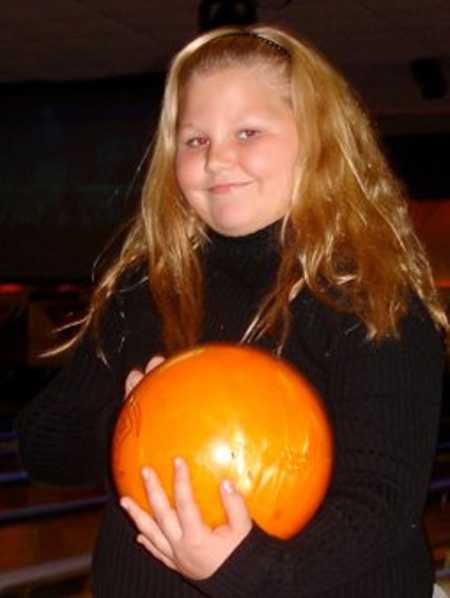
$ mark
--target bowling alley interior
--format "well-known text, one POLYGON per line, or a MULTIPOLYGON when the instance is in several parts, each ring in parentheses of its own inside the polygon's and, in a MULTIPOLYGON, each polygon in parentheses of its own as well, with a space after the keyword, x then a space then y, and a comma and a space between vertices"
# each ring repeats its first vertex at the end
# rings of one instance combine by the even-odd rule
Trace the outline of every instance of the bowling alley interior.
MULTIPOLYGON (((185 4, 172 0, 157 6, 138 0, 127 2, 128 15, 115 3, 72 3, 65 0, 56 8, 48 3, 13 9, 1 18, 8 38, 0 42, 0 93, 2 128, 0 139, 0 425, 0 597, 91 598, 91 559, 108 492, 103 487, 60 487, 31 481, 20 460, 15 423, 18 413, 53 380, 70 358, 70 351, 55 353, 51 350, 72 338, 88 307, 97 273, 120 245, 124 226, 136 207, 159 108, 167 63, 172 53, 201 29, 234 22, 275 21, 301 32, 338 63, 363 98, 374 121, 387 159, 405 186, 411 218, 428 255, 439 294, 450 313, 450 65, 444 41, 450 39, 450 20, 442 2, 432 0, 433 10, 424 11, 424 4, 416 0, 400 9, 387 0, 380 0, 375 11, 366 11, 362 3, 348 1, 336 12, 328 2, 318 11, 312 4, 285 0, 215 2, 202 0, 185 4)), ((440 428, 423 519, 438 584, 450 595, 450 369, 444 371, 440 428)))

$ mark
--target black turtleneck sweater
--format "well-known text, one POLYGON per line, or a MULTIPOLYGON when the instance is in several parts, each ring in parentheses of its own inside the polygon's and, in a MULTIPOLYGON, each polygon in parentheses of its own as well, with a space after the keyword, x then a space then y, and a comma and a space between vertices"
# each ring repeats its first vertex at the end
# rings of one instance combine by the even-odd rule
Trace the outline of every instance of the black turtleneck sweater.
MULTIPOLYGON (((432 593, 432 567, 421 524, 438 428, 443 360, 442 342, 420 303, 413 298, 408 315, 402 320, 400 338, 368 343, 364 326, 355 316, 338 313, 321 303, 305 288, 291 304, 292 322, 283 357, 305 374, 321 394, 333 426, 336 456, 331 486, 322 507, 306 528, 288 542, 270 537, 256 526, 213 576, 200 582, 192 582, 165 567, 135 542, 136 531, 118 505, 113 486, 94 555, 93 580, 95 596, 105 598, 191 598, 203 596, 214 598, 307 598, 429 598, 432 593)), ((131 368, 143 367, 154 354, 163 354, 158 317, 151 300, 146 280, 134 273, 127 275, 105 311, 101 337, 108 360, 107 366, 97 356, 91 336, 87 333, 66 368, 41 395, 34 399, 17 420, 24 466, 34 479, 57 484, 96 484, 108 478, 110 436, 123 395, 124 381, 131 368)), ((213 233, 205 255, 205 320, 201 341, 239 341, 254 314, 259 300, 271 284, 279 261, 272 240, 273 226, 243 238, 227 238, 213 233)), ((259 343, 270 349, 270 341, 259 343)))

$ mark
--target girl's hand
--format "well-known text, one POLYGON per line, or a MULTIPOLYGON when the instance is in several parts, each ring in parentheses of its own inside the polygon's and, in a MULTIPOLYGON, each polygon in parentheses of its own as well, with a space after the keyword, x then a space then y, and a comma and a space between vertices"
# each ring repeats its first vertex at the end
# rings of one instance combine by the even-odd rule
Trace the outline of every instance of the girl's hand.
POLYGON ((243 498, 228 481, 222 482, 220 490, 223 504, 228 521, 225 525, 212 529, 205 524, 193 497, 187 464, 179 457, 174 463, 174 488, 175 508, 171 507, 155 473, 146 467, 143 471, 149 502, 154 514, 154 518, 143 510, 129 497, 122 498, 121 503, 132 519, 140 532, 137 539, 151 554, 170 568, 189 578, 199 580, 211 576, 242 541, 251 529, 252 523, 243 498))
POLYGON ((125 395, 126 397, 130 394, 133 389, 141 380, 144 376, 146 374, 164 362, 164 357, 157 355, 150 359, 145 368, 144 373, 140 370, 136 369, 131 370, 128 375, 125 382, 125 395))

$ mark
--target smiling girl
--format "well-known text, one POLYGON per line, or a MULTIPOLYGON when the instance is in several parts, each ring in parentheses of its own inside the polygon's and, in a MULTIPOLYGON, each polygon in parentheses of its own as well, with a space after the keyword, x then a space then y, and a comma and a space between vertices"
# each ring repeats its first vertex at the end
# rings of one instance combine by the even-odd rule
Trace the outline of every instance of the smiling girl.
POLYGON ((283 357, 308 378, 321 395, 333 428, 336 452, 334 474, 324 503, 306 528, 287 542, 271 537, 252 522, 243 499, 226 479, 220 488, 228 523, 212 530, 203 521, 191 491, 188 468, 181 458, 174 464, 176 505, 170 506, 154 472, 146 471, 145 479, 154 519, 126 497, 110 496, 93 562, 94 596, 106 597, 317 598, 424 598, 432 595, 433 570, 421 522, 438 428, 447 319, 436 294, 428 262, 410 224, 402 192, 385 161, 363 110, 342 77, 310 45, 275 27, 223 28, 198 37, 177 54, 169 71, 158 132, 140 206, 123 248, 97 287, 71 362, 47 390, 26 408, 18 422, 24 465, 36 479, 59 484, 97 483, 108 478, 109 442, 123 397, 148 370, 176 352, 210 340, 256 344, 283 357))

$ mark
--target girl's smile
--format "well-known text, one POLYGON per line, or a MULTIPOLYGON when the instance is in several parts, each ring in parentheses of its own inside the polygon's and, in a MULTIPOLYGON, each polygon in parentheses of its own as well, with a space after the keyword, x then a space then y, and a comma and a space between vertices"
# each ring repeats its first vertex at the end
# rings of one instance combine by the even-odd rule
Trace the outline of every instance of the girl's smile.
POLYGON ((248 186, 252 182, 231 182, 227 183, 219 183, 212 185, 214 186, 209 187, 208 192, 212 194, 219 195, 225 194, 238 189, 248 186))

